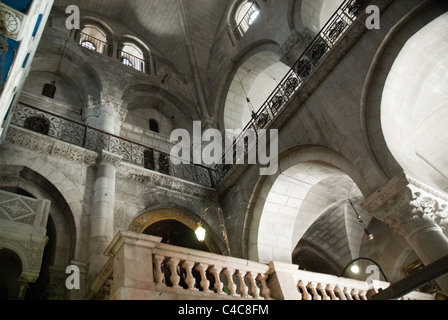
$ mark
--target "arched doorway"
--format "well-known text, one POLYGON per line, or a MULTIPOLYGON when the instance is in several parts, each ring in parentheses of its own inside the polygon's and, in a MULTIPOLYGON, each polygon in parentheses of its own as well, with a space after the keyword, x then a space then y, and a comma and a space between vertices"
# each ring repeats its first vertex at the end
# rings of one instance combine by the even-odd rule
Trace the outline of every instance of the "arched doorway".
POLYGON ((0 249, 0 300, 12 300, 23 299, 24 295, 23 289, 26 289, 26 284, 18 281, 22 272, 22 263, 20 258, 14 251, 4 248, 0 249))
POLYGON ((129 231, 137 233, 155 236, 162 238, 162 243, 165 243, 186 248, 219 254, 223 253, 215 240, 214 231, 206 222, 202 220, 196 215, 186 210, 180 210, 172 208, 162 208, 149 211, 140 215, 130 224, 129 231), (198 226, 200 222, 206 231, 206 236, 203 243, 198 241, 194 232, 198 226))
POLYGON ((199 242, 193 230, 189 228, 185 225, 178 221, 169 219, 165 220, 159 221, 147 227, 143 232, 143 234, 157 236, 162 238, 162 243, 188 248, 201 251, 210 252, 210 250, 206 244, 202 242, 199 242))

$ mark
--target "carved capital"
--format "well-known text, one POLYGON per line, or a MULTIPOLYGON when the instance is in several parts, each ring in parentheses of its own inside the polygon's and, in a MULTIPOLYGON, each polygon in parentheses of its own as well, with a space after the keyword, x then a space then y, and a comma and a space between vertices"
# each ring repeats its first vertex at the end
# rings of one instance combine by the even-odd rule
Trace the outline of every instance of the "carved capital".
POLYGON ((119 121, 124 121, 127 114, 127 110, 122 108, 123 106, 123 101, 113 96, 101 93, 100 97, 93 97, 89 96, 87 104, 83 112, 83 116, 84 120, 90 117, 98 117, 101 113, 106 113, 113 117, 119 121))
POLYGON ((441 228, 447 235, 448 225, 448 196, 443 193, 428 186, 411 177, 404 174, 390 181, 390 183, 370 197, 364 202, 363 207, 378 219, 386 223, 393 229, 405 237, 409 237, 418 232, 430 228, 441 228))

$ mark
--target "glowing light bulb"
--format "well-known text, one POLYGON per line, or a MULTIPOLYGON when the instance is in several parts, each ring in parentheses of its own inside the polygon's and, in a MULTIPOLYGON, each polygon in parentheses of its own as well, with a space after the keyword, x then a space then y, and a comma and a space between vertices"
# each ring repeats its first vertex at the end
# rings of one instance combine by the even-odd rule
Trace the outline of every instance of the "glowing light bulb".
POLYGON ((195 232, 197 239, 201 242, 203 242, 205 240, 206 230, 200 225, 199 225, 195 232))

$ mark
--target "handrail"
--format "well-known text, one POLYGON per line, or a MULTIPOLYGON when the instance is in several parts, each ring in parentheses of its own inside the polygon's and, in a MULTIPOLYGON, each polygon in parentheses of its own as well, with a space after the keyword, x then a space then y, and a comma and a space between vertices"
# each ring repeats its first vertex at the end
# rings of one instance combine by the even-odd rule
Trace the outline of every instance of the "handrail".
POLYGON ((149 74, 151 70, 150 66, 150 62, 143 58, 138 57, 127 52, 119 49, 118 53, 119 57, 123 63, 124 64, 129 66, 139 71, 149 74), (122 59, 127 59, 130 63, 132 65, 125 64, 122 59))
POLYGON ((143 167, 147 169, 203 185, 207 187, 213 188, 217 185, 219 178, 218 172, 214 169, 198 164, 186 164, 183 166, 173 166, 170 162, 172 156, 166 153, 119 136, 91 127, 87 125, 42 109, 35 107, 25 103, 19 102, 15 108, 11 120, 11 124, 24 128, 26 123, 27 119, 35 117, 40 118, 44 118, 49 122, 48 131, 48 136, 90 150, 97 152, 104 150, 111 152, 123 157, 123 160, 143 167))
MULTIPOLYGON (((231 148, 235 148, 247 134, 247 130, 252 130, 256 133, 262 129, 268 128, 282 111, 289 101, 295 96, 314 73, 319 66, 358 18, 363 10, 371 0, 345 0, 325 25, 308 46, 290 70, 284 77, 266 100, 258 111, 252 114, 252 118, 235 140, 231 148)), ((221 171, 223 178, 229 170, 224 169, 231 164, 226 164, 225 160, 230 149, 225 151, 220 164, 216 166, 221 171)))
POLYGON ((112 47, 110 43, 104 41, 94 37, 81 31, 79 31, 79 44, 84 47, 90 50, 93 50, 85 46, 83 46, 83 42, 87 41, 92 43, 95 47, 95 51, 110 56, 112 47), (101 49, 98 47, 102 47, 101 49))

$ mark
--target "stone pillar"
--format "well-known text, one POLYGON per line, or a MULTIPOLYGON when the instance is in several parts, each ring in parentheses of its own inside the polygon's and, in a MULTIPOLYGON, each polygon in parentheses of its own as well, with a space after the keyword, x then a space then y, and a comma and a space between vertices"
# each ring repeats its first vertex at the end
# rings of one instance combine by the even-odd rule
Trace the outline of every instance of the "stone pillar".
POLYGON ((104 150, 98 159, 96 170, 96 176, 93 194, 93 200, 90 219, 90 253, 88 285, 91 285, 97 275, 106 263, 107 258, 104 254, 105 250, 114 237, 114 211, 115 195, 116 169, 121 162, 122 158, 104 150))
POLYGON ((123 101, 112 96, 102 93, 100 97, 97 99, 90 97, 87 105, 83 112, 83 118, 87 126, 115 135, 119 135, 121 130, 121 126, 125 119, 128 111, 122 108, 123 101))
MULTIPOLYGON (((428 265, 448 255, 448 238, 446 233, 448 230, 448 195, 432 188, 404 174, 390 181, 390 183, 370 197, 364 202, 363 207, 365 209, 378 219, 386 223, 394 230, 404 237, 422 261, 424 265, 428 265)), ((446 295, 448 292, 448 276, 436 281, 446 295)))

